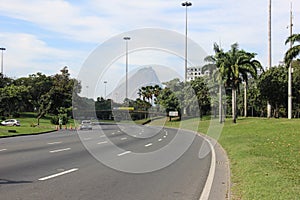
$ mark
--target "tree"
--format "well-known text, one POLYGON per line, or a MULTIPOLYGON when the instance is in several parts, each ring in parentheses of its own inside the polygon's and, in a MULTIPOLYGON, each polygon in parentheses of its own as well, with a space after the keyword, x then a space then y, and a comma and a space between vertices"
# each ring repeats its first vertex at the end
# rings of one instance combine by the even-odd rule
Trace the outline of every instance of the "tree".
POLYGON ((262 98, 269 102, 271 106, 275 108, 274 113, 274 117, 279 117, 279 107, 286 108, 287 102, 286 103, 287 95, 287 80, 287 70, 284 66, 280 66, 278 67, 273 67, 261 74, 258 85, 262 98))
POLYGON ((225 88, 231 88, 232 94, 232 114, 233 122, 236 123, 237 113, 237 103, 236 96, 239 89, 240 85, 244 80, 246 84, 249 76, 256 78, 257 76, 257 69, 262 67, 260 63, 256 60, 254 58, 256 54, 254 53, 249 53, 243 50, 239 50, 238 44, 236 43, 231 45, 231 49, 227 52, 225 52, 221 49, 215 43, 215 47, 217 51, 216 58, 216 64, 219 69, 220 76, 224 80, 225 84, 225 88))
POLYGON ((29 88, 25 86, 17 86, 12 84, 8 86, 3 87, 5 88, 0 88, 0 95, 1 93, 0 100, 1 107, 0 109, 0 113, 4 114, 6 113, 10 116, 15 113, 20 111, 21 107, 24 106, 25 99, 29 98, 28 97, 28 92, 29 88))
POLYGON ((289 66, 293 59, 295 59, 299 54, 300 56, 300 45, 293 46, 293 45, 295 42, 299 42, 300 44, 300 34, 293 34, 292 36, 288 37, 285 43, 286 44, 291 43, 292 47, 289 49, 288 50, 285 54, 285 56, 284 60, 287 66, 289 66))

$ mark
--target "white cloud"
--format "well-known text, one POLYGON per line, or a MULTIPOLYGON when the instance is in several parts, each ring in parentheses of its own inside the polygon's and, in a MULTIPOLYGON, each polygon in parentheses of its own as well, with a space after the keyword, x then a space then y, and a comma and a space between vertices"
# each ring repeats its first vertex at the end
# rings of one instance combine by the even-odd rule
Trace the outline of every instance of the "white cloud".
MULTIPOLYGON (((58 68, 64 65, 74 66, 73 73, 78 72, 81 65, 88 53, 77 49, 65 50, 68 44, 73 42, 80 46, 88 43, 94 47, 115 35, 138 28, 153 27, 170 29, 184 34, 185 22, 185 9, 180 5, 181 1, 167 0, 135 0, 131 1, 115 0, 108 2, 101 0, 90 0, 79 2, 60 0, 1 0, 0 5, 1 15, 14 19, 19 19, 38 27, 42 32, 31 32, 20 20, 20 29, 11 30, 3 28, 1 38, 2 44, 8 49, 5 53, 5 63, 7 67, 7 72, 14 76, 23 75, 41 70, 56 72, 58 68), (47 38, 54 40, 55 36, 60 39, 61 44, 51 45, 47 38), (67 45, 63 40, 68 41, 67 45)), ((233 42, 238 42, 243 49, 258 53, 257 58, 265 65, 267 64, 268 36, 267 24, 268 20, 268 1, 256 0, 226 0, 193 0, 193 6, 188 8, 189 26, 189 36, 206 50, 208 54, 213 54, 212 48, 213 42, 221 42, 223 48, 227 50, 233 42)), ((285 28, 289 23, 289 12, 290 2, 283 0, 273 1, 273 19, 272 23, 273 31, 273 64, 278 64, 287 48, 289 48, 283 44, 290 32, 285 28)), ((294 31, 299 33, 300 13, 300 2, 294 0, 294 31)))

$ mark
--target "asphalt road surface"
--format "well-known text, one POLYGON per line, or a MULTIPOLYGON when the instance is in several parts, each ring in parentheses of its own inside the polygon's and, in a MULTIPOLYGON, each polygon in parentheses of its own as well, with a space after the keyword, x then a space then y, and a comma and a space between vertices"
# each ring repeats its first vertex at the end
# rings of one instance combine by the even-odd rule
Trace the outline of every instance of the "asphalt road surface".
MULTIPOLYGON (((163 161, 173 158, 170 152, 165 153, 161 150, 168 146, 172 146, 172 142, 178 135, 183 143, 190 140, 192 133, 183 131, 179 133, 174 129, 163 128, 159 129, 145 126, 119 125, 121 126, 107 124, 93 127, 93 130, 73 131, 59 131, 40 135, 8 138, 0 138, 0 200, 7 200, 51 200, 77 199, 84 200, 152 200, 199 199, 206 182, 211 163, 211 152, 205 158, 199 158, 199 151, 201 146, 206 143, 202 137, 196 136, 182 156, 167 165, 163 161), (157 151, 162 156, 155 160, 140 160, 136 162, 134 154, 147 155, 157 151), (161 169, 157 168, 160 164, 165 164, 161 169), (140 170, 145 168, 145 172, 140 170)), ((180 143, 174 143, 173 148, 174 152, 182 146, 180 143)))

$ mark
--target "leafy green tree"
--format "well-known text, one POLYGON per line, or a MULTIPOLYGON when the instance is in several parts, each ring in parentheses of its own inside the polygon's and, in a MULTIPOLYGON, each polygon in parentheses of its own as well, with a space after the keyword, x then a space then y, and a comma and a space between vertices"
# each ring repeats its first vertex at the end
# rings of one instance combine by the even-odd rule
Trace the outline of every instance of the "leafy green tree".
MULTIPOLYGON (((279 109, 281 108, 285 109, 287 105, 287 91, 288 93, 287 86, 287 80, 288 82, 287 74, 287 70, 288 69, 283 66, 278 66, 280 67, 273 67, 266 71, 261 74, 259 81, 258 87, 260 91, 261 95, 261 96, 264 100, 269 101, 270 105, 275 108, 274 113, 274 117, 279 117, 279 109)), ((286 115, 285 111, 282 115, 286 115)))
POLYGON ((2 112, 2 114, 6 114, 6 113, 10 116, 14 113, 19 112, 24 105, 25 99, 29 98, 28 97, 28 94, 29 88, 25 86, 18 86, 11 84, 11 85, 0 88, 0 95, 1 93, 0 99, 1 109, 0 107, 0 112, 2 112))

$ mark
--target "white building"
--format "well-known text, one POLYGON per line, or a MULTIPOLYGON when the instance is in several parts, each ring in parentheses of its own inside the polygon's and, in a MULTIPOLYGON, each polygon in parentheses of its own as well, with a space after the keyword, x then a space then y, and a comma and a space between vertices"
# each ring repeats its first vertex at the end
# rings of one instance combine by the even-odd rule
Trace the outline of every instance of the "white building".
POLYGON ((209 71, 206 71, 203 75, 201 72, 201 68, 203 68, 199 66, 196 66, 192 67, 188 67, 187 70, 187 81, 195 80, 196 77, 200 77, 206 75, 208 75, 209 71))

